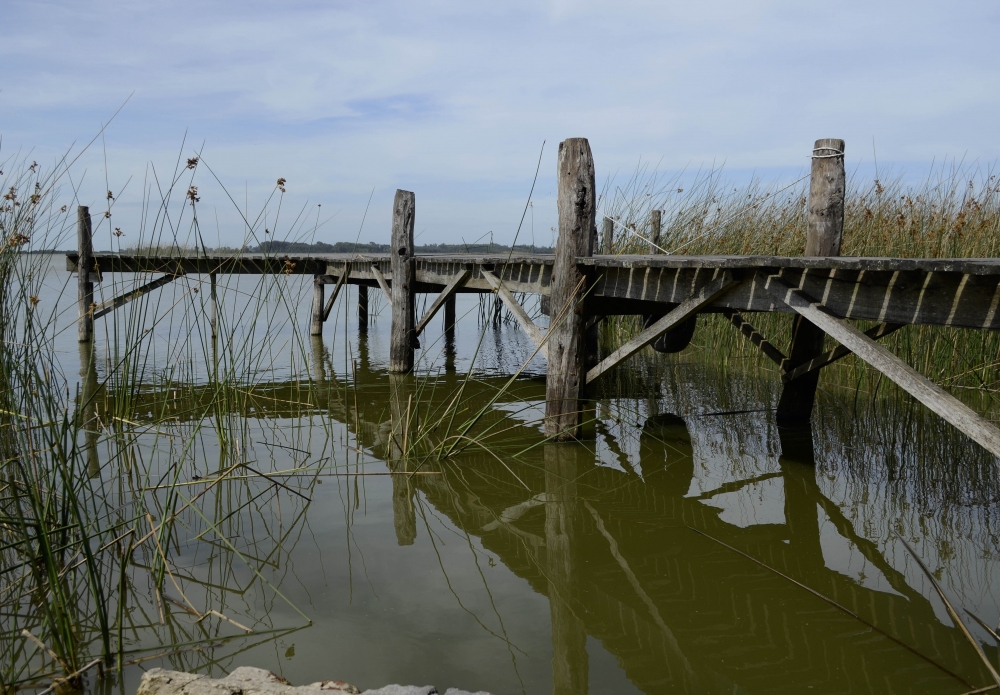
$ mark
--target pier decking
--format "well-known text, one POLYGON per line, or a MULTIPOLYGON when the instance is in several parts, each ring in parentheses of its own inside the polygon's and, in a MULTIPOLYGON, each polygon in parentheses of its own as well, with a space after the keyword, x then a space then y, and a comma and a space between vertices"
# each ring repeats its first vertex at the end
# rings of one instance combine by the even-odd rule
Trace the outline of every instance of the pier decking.
MULTIPOLYGON (((359 316, 367 321, 368 287, 384 292, 392 308, 391 372, 409 372, 423 327, 443 306, 447 325, 453 326, 455 293, 497 293, 548 361, 545 432, 557 440, 578 437, 586 386, 648 345, 666 353, 683 349, 690 340, 696 313, 719 312, 781 368, 785 388, 777 411, 779 426, 794 427, 809 423, 819 369, 852 352, 994 454, 1000 457, 1000 430, 875 342, 906 324, 989 330, 1000 329, 1000 259, 917 259, 840 257, 845 181, 842 140, 819 140, 814 151, 807 255, 800 257, 750 256, 598 255, 593 163, 586 139, 573 139, 559 146, 559 234, 555 255, 413 255, 415 194, 398 190, 394 204, 391 254, 267 255, 243 254, 232 256, 205 254, 170 256, 93 253, 88 210, 80 208, 80 251, 67 256, 67 270, 79 273, 81 264, 90 270, 80 276, 80 341, 92 340, 94 319, 183 275, 209 275, 215 304, 215 277, 220 274, 284 274, 314 277, 311 333, 317 336, 345 284, 359 285, 359 316), (595 324, 608 315, 645 315, 647 328, 609 355, 597 355, 595 324), (782 312, 795 316, 792 346, 785 352, 756 331, 745 315, 763 312, 782 312), (114 272, 159 276, 130 292, 99 305, 93 302, 93 283, 114 272), (537 294, 551 319, 547 328, 536 326, 514 295, 537 294), (415 294, 437 294, 424 317, 415 317, 415 294), (837 340, 841 347, 823 353, 825 334, 837 340), (851 321, 877 322, 864 333, 851 321), (330 298, 325 297, 325 285, 334 286, 330 298)), ((608 250, 614 225, 604 224, 604 248, 608 250)))

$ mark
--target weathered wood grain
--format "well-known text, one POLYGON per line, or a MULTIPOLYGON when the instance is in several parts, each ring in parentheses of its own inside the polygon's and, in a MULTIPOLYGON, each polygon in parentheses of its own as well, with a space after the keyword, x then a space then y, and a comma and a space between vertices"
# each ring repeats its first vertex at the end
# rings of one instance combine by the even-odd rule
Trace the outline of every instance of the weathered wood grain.
POLYGON ((372 274, 376 280, 386 299, 391 303, 392 299, 392 296, 389 285, 387 283, 386 279, 380 269, 373 264, 370 269, 372 274))
MULTIPOLYGON (((807 240, 805 250, 805 256, 839 256, 842 238, 846 179, 844 163, 844 141, 837 139, 816 140, 813 150, 809 198, 807 240)), ((800 426, 809 423, 819 376, 818 370, 806 370, 793 379, 785 380, 776 413, 776 420, 779 426, 800 426)), ((793 318, 792 341, 786 366, 793 370, 819 356, 823 352, 825 333, 801 314, 793 318)))
POLYGON ((393 207, 391 254, 392 284, 390 289, 392 314, 389 367, 389 373, 408 373, 413 369, 416 340, 414 333, 415 319, 415 266, 413 259, 415 212, 415 194, 409 191, 397 190, 393 207))
POLYGON ((601 253, 610 255, 612 253, 614 232, 614 221, 612 218, 605 216, 602 225, 602 234, 601 253))
POLYGON ((495 290, 500 298, 512 313, 519 324, 536 346, 541 346, 544 339, 544 333, 531 319, 513 295, 493 273, 483 270, 482 274, 495 290))
POLYGON ((685 321, 703 307, 739 284, 727 271, 715 271, 721 274, 704 285, 691 297, 680 303, 677 307, 616 350, 589 371, 586 376, 586 383, 592 383, 601 376, 632 356, 672 328, 685 321))
POLYGON ((821 308, 818 301, 785 281, 780 275, 776 274, 762 278, 763 289, 778 302, 786 304, 905 390, 929 408, 996 456, 1000 457, 1000 429, 980 416, 963 403, 942 389, 855 327, 821 308))
POLYGON ((589 142, 583 138, 572 138, 560 143, 557 160, 557 193, 558 231, 550 294, 552 321, 548 338, 548 369, 546 381, 545 435, 558 440, 574 439, 579 435, 582 418, 581 396, 585 381, 585 317, 584 304, 586 276, 577 264, 577 258, 593 255, 593 239, 596 235, 596 198, 594 164, 589 142))
POLYGON ((662 253, 660 248, 661 226, 661 211, 657 209, 650 211, 649 234, 649 253, 655 255, 662 253))
POLYGON ((318 336, 322 335, 322 331, 324 308, 324 284, 322 275, 315 275, 313 281, 313 298, 311 310, 310 333, 311 336, 318 336))

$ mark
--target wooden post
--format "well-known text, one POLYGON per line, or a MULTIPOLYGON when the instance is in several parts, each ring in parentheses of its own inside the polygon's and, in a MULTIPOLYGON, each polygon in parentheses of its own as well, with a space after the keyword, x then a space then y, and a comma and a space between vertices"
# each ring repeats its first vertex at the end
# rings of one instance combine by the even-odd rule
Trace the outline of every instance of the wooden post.
POLYGON ((415 210, 415 194, 409 191, 397 190, 394 201, 391 248, 391 305, 392 313, 389 373, 409 373, 414 366, 415 288, 415 269, 413 261, 415 210))
POLYGON ((91 279, 90 274, 93 267, 92 225, 88 206, 78 206, 78 213, 78 301, 79 307, 78 338, 79 342, 91 342, 93 338, 93 327, 94 323, 93 312, 93 298, 94 284, 91 279))
POLYGON ((321 336, 322 332, 324 305, 324 285, 322 281, 323 276, 318 274, 314 276, 314 289, 312 306, 310 336, 321 336))
POLYGON ((217 291, 217 275, 214 273, 210 273, 210 318, 211 336, 213 340, 217 338, 218 330, 218 314, 217 291))
MULTIPOLYGON (((839 139, 820 139, 815 142, 812 161, 808 215, 808 229, 805 256, 839 256, 842 239, 846 182, 844 155, 845 142, 839 139)), ((799 427, 809 423, 820 370, 814 370, 785 383, 775 416, 779 427, 799 427)), ((811 360, 823 352, 825 333, 802 316, 798 314, 793 320, 793 334, 788 366, 793 369, 811 360)))
POLYGON ((601 252, 601 254, 608 255, 612 254, 614 229, 614 221, 608 217, 604 217, 603 222, 601 252))
POLYGON ((652 210, 650 213, 650 228, 649 232, 650 246, 649 252, 654 255, 661 253, 659 246, 660 242, 661 224, 661 210, 652 210))
POLYGON ((361 333, 367 332, 368 327, 369 297, 368 286, 364 285, 358 285, 358 328, 361 333))
POLYGON ((545 435, 561 440, 576 438, 580 432, 586 348, 585 329, 587 317, 583 300, 588 289, 585 276, 577 266, 576 257, 592 255, 595 232, 595 177, 593 160, 589 142, 584 138, 571 138, 560 144, 558 153, 557 180, 558 235, 551 283, 550 306, 551 324, 548 336, 548 369, 546 381, 545 435))
POLYGON ((444 332, 446 340, 446 346, 453 350, 454 348, 456 313, 456 296, 453 294, 447 298, 444 307, 444 332))

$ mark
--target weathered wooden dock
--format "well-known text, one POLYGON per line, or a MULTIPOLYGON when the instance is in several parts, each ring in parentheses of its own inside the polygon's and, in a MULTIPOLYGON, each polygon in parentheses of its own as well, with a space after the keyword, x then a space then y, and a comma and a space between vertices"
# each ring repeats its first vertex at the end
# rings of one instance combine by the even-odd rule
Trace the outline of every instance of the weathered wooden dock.
MULTIPOLYGON (((917 259, 840 257, 845 191, 844 142, 831 139, 817 141, 813 153, 806 255, 799 257, 749 256, 614 255, 594 253, 609 250, 614 223, 605 219, 599 250, 593 161, 587 139, 568 139, 560 145, 558 164, 558 237, 555 255, 414 255, 415 195, 397 190, 393 210, 392 254, 149 256, 92 252, 89 210, 79 208, 79 252, 67 256, 67 269, 79 274, 79 340, 92 341, 94 320, 184 274, 211 277, 212 332, 215 336, 215 277, 220 274, 305 274, 315 279, 310 333, 317 336, 345 284, 359 285, 359 320, 366 326, 369 288, 384 293, 392 309, 390 372, 403 373, 412 370, 420 333, 443 307, 446 327, 455 328, 455 293, 496 293, 547 360, 546 433, 557 440, 579 437, 587 386, 650 344, 662 352, 678 352, 690 342, 697 313, 721 313, 781 369, 784 386, 777 413, 778 425, 789 429, 809 422, 820 368, 852 352, 999 458, 1000 430, 876 342, 904 325, 948 326, 980 330, 1000 329, 1000 259, 917 259), (596 324, 608 315, 645 315, 647 328, 609 355, 597 355, 596 324), (777 311, 793 316, 793 340, 787 351, 769 342, 748 322, 748 314, 777 311), (93 283, 109 272, 160 275, 143 286, 99 305, 93 300, 93 283), (535 325, 514 294, 539 294, 550 318, 548 328, 535 325), (423 317, 414 315, 418 292, 437 295, 423 317), (823 352, 826 334, 841 344, 833 351, 823 352), (852 321, 878 322, 875 327, 863 332, 852 321)), ((651 249, 658 248, 659 214, 653 213, 651 249)))

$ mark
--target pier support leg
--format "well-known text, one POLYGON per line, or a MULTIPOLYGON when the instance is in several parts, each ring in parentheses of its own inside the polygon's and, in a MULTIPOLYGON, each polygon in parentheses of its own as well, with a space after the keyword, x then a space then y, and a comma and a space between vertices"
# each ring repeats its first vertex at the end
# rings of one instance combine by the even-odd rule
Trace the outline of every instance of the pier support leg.
POLYGON ((100 464, 97 447, 98 435, 97 402, 97 394, 99 386, 94 346, 92 341, 79 343, 81 385, 77 407, 80 426, 84 432, 88 477, 93 478, 100 476, 100 464))
POLYGON ((322 332, 324 305, 324 297, 325 291, 321 275, 314 275, 314 287, 311 317, 310 336, 321 336, 322 332))
MULTIPOLYGON (((815 142, 813 153, 809 196, 808 231, 805 256, 839 256, 842 238, 846 181, 844 161, 844 141, 839 139, 820 139, 815 142)), ((778 427, 800 427, 809 423, 819 376, 819 369, 787 382, 784 386, 777 410, 778 427)), ((793 369, 809 361, 823 352, 825 333, 799 314, 794 318, 791 349, 789 355, 789 368, 793 369)))
POLYGON ((413 260, 415 209, 415 194, 409 191, 397 190, 394 202, 392 227, 391 256, 392 284, 390 289, 392 314, 389 373, 407 373, 413 370, 416 339, 414 334, 415 320, 415 269, 413 260))
POLYGON ((593 241, 596 236, 595 217, 596 204, 594 164, 589 143, 585 138, 572 138, 561 143, 558 151, 557 180, 558 233, 551 285, 550 303, 551 321, 548 337, 548 370, 546 380, 545 434, 558 440, 568 440, 579 436, 582 417, 582 394, 585 382, 586 326, 585 296, 588 289, 586 277, 577 266, 576 257, 593 255, 593 241))
POLYGON ((93 327, 94 323, 93 312, 94 301, 93 297, 94 287, 91 277, 93 266, 92 226, 88 206, 78 206, 78 251, 79 255, 78 270, 78 302, 79 306, 78 339, 80 343, 90 343, 93 339, 93 327))
POLYGON ((369 302, 369 288, 364 285, 358 285, 358 328, 360 333, 366 333, 368 328, 369 302))
POLYGON ((444 330, 446 341, 446 345, 453 347, 455 336, 456 308, 456 299, 453 294, 445 301, 444 312, 444 330))
POLYGON ((210 318, 211 336, 214 341, 217 337, 218 333, 218 314, 217 291, 217 275, 213 272, 210 276, 210 318))

